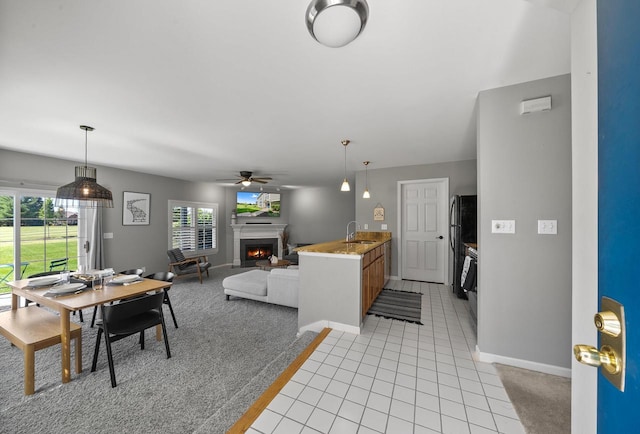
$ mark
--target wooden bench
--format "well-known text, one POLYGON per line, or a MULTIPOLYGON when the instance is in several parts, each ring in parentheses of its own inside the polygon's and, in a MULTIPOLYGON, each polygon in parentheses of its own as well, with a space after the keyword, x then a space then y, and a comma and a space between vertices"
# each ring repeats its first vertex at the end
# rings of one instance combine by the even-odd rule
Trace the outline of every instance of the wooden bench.
MULTIPOLYGON (((30 306, 0 313, 0 333, 4 336, 14 345, 22 350, 24 354, 24 395, 30 395, 35 392, 35 351, 61 343, 60 324, 60 317, 38 306, 30 306)), ((71 322, 70 327, 71 338, 75 340, 75 365, 76 373, 82 373, 82 328, 77 324, 71 322)))

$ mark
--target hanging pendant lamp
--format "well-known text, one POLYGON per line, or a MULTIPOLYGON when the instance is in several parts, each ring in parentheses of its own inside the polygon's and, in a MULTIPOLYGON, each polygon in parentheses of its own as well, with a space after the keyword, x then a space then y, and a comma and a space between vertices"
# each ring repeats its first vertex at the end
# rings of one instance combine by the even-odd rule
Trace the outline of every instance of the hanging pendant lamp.
POLYGON ((341 142, 344 147, 345 156, 344 159, 344 174, 345 174, 341 187, 341 191, 345 192, 350 191, 350 186, 347 178, 346 161, 346 151, 347 147, 350 142, 349 140, 342 140, 341 142))
POLYGON ((370 197, 370 194, 368 188, 368 166, 370 163, 370 161, 366 161, 362 163, 365 165, 365 190, 364 190, 362 198, 367 199, 371 198, 370 197))
POLYGON ((93 127, 82 125, 79 127, 85 131, 85 162, 84 166, 75 166, 75 181, 71 183, 59 187, 56 194, 55 205, 64 209, 84 207, 85 208, 96 208, 100 207, 113 208, 112 192, 98 184, 96 180, 97 171, 95 167, 91 167, 87 165, 87 141, 88 131, 94 131, 93 127))

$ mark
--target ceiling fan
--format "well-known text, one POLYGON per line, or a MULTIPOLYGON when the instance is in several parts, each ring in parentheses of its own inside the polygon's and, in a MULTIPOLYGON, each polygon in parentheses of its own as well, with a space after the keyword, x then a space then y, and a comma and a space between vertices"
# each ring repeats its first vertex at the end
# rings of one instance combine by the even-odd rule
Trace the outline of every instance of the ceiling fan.
POLYGON ((253 172, 249 171, 240 171, 240 175, 235 175, 240 179, 218 179, 218 181, 236 181, 235 184, 241 184, 246 187, 250 185, 254 182, 262 184, 268 183, 273 178, 267 176, 253 177, 253 172))

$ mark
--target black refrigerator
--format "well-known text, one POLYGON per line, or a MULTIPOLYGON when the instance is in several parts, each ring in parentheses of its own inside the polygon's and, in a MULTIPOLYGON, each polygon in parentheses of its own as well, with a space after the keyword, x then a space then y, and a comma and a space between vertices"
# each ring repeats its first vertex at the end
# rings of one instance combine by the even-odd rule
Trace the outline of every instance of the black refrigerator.
POLYGON ((477 195, 456 195, 451 199, 450 220, 450 227, 451 235, 450 240, 453 253, 453 290, 459 298, 467 298, 465 290, 462 288, 461 279, 465 258, 465 243, 477 244, 477 195))

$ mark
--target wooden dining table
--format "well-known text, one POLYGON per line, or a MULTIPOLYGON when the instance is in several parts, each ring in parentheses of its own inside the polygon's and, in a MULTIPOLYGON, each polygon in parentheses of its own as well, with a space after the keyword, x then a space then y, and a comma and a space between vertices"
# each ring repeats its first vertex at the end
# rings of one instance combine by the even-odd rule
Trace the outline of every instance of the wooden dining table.
MULTIPOLYGON (((25 279, 7 282, 12 289, 12 311, 19 308, 19 297, 23 297, 31 301, 59 312, 60 316, 62 372, 62 383, 68 383, 71 379, 71 353, 70 318, 71 312, 88 308, 139 295, 149 292, 156 292, 171 286, 171 282, 162 281, 144 278, 140 281, 122 284, 111 283, 99 289, 88 288, 79 293, 74 293, 52 297, 44 296, 52 287, 30 287, 29 279, 25 279)), ((161 331, 157 330, 157 339, 161 340, 161 331)))

